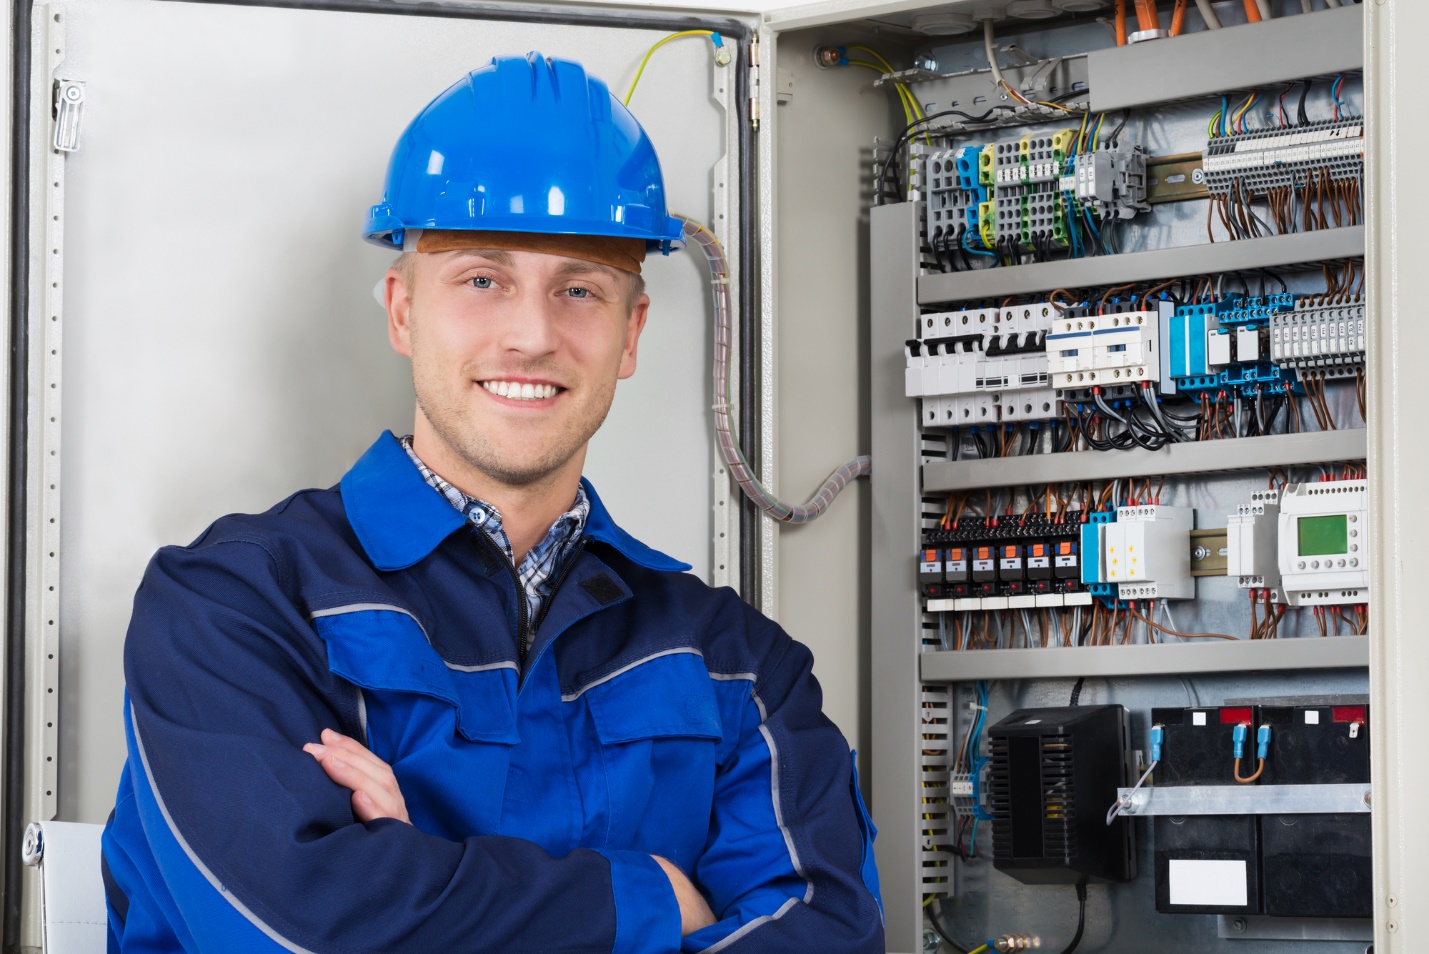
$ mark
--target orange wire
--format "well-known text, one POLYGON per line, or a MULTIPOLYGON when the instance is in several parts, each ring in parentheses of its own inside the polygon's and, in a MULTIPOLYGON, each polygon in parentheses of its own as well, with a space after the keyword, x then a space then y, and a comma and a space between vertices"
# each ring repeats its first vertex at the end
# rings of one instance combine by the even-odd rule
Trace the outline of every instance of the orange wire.
POLYGON ((1180 35, 1183 31, 1185 14, 1188 2, 1188 0, 1176 0, 1173 10, 1170 32, 1170 36, 1174 37, 1180 35))
POLYGON ((1117 45, 1124 46, 1128 44, 1127 33, 1127 19, 1126 0, 1116 0, 1114 21, 1117 45))
POLYGON ((1234 776, 1236 781, 1244 784, 1251 783, 1257 780, 1263 772, 1265 759, 1258 759, 1258 767, 1255 773, 1247 777, 1242 777, 1240 773, 1240 765, 1241 759, 1235 759, 1234 776))
POLYGON ((1139 31, 1156 31, 1160 29, 1160 22, 1155 0, 1136 0, 1136 9, 1139 31))
POLYGON ((1252 23, 1261 22, 1261 18, 1258 6, 1255 0, 1244 0, 1244 6, 1247 17, 1247 22, 1252 23))

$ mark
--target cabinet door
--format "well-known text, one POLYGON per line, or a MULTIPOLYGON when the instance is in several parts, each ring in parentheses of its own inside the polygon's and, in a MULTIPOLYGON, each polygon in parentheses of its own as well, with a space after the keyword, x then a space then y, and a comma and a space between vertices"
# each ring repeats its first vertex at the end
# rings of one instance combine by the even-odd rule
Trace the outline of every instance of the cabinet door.
MULTIPOLYGON (((332 485, 384 428, 410 433, 414 410, 408 364, 391 350, 373 289, 393 257, 359 235, 368 206, 380 200, 386 163, 398 135, 430 98, 494 55, 541 53, 579 60, 623 95, 647 49, 680 21, 653 9, 577 11, 610 20, 571 24, 497 21, 454 5, 423 5, 437 15, 303 9, 144 0, 74 0, 35 5, 31 72, 29 355, 28 683, 26 817, 103 821, 123 762, 121 650, 132 596, 150 554, 161 545, 187 543, 224 512, 264 510, 299 488, 332 485), (53 81, 82 82, 78 150, 53 149, 53 81)), ((646 262, 652 306, 636 376, 620 385, 613 410, 591 448, 586 470, 617 520, 647 543, 689 562, 707 579, 721 579, 710 412, 711 311, 705 262, 696 252, 646 262)), ((670 43, 653 57, 631 104, 659 150, 672 209, 733 233, 734 66, 716 67, 708 41, 670 43)))

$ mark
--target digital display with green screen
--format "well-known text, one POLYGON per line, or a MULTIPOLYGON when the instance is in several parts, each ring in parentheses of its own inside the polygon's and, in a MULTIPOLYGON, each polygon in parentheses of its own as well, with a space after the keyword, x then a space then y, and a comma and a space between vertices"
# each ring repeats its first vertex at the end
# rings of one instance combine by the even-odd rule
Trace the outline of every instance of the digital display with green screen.
POLYGON ((1303 517, 1298 520, 1298 551, 1300 556, 1310 556, 1346 553, 1348 545, 1347 526, 1347 514, 1310 517, 1303 517))

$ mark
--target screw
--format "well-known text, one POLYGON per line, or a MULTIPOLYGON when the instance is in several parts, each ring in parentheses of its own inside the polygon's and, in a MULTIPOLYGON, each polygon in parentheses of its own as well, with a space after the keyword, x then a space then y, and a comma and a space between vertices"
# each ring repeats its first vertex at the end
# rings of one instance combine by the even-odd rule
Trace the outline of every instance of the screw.
POLYGON ((1243 918, 1236 918, 1232 923, 1231 928, 1237 933, 1245 933, 1248 927, 1247 921, 1243 918))
POLYGON ((1191 176, 1192 182, 1199 185, 1203 183, 1205 179, 1205 175, 1203 169, 1197 168, 1192 171, 1191 176))

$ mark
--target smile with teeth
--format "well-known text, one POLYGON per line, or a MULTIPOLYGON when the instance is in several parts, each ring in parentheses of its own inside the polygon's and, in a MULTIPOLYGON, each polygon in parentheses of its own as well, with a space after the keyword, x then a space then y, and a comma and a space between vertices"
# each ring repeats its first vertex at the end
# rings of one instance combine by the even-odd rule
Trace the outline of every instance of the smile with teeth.
POLYGON ((554 396, 563 389, 554 385, 526 383, 509 381, 492 380, 480 382, 481 386, 489 392, 508 399, 529 401, 546 399, 554 396))

